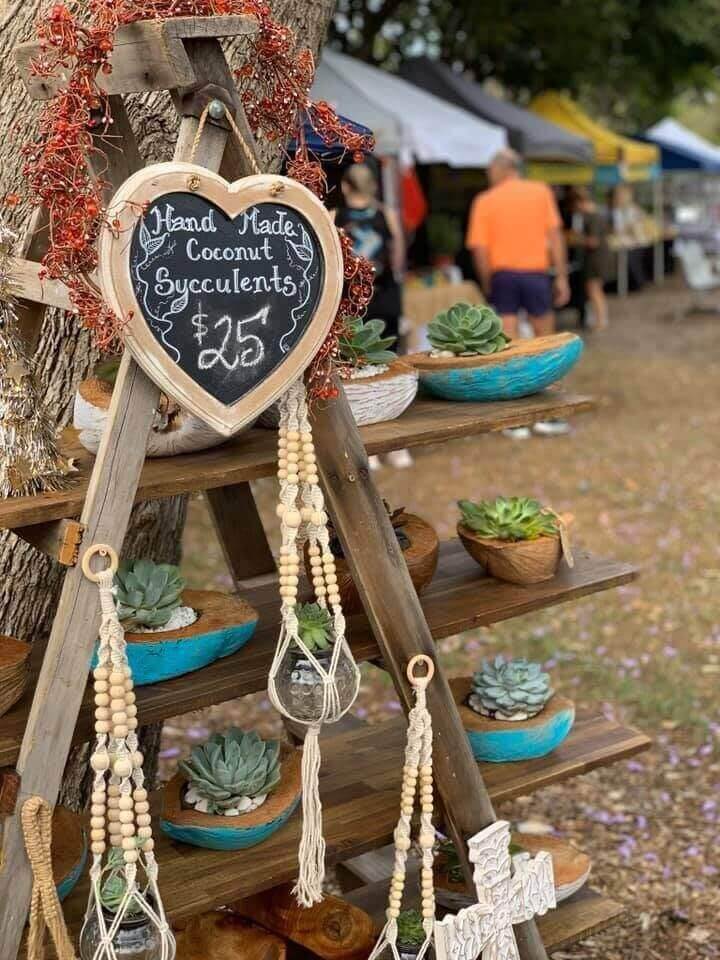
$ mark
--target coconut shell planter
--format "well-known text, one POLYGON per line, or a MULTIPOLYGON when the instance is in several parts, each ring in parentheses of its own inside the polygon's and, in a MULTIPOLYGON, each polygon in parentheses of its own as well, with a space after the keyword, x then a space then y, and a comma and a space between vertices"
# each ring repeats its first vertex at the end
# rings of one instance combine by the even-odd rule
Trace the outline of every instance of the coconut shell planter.
POLYGON ((64 807, 56 807, 52 816, 52 868, 54 880, 59 899, 64 900, 75 887, 83 874, 88 854, 87 839, 80 817, 64 807))
POLYGON ((31 650, 31 644, 9 636, 0 635, 0 716, 7 712, 22 696, 26 686, 28 678, 29 657, 31 650))
POLYGON ((499 497, 492 501, 481 501, 477 503, 467 500, 460 500, 461 519, 457 527, 458 536, 468 553, 492 576, 498 579, 521 585, 538 583, 554 578, 564 552, 568 565, 572 566, 573 560, 564 536, 563 521, 537 501, 529 498, 515 497, 507 498, 499 497))
MULTIPOLYGON (((537 836, 514 832, 511 836, 510 852, 513 857, 524 854, 533 856, 542 851, 548 852, 552 857, 556 899, 558 903, 567 899, 584 886, 591 874, 591 858, 569 842, 553 836, 537 836)), ((434 862, 434 873, 436 896, 438 903, 450 910, 457 911, 475 902, 475 896, 467 894, 458 857, 451 841, 446 841, 441 844, 434 862)))
MULTIPOLYGON (((217 432, 195 416, 180 408, 164 394, 161 394, 159 405, 155 412, 147 443, 147 456, 152 457, 165 457, 208 449, 225 442, 227 438, 217 432)), ((78 433, 78 438, 83 447, 93 454, 97 453, 107 422, 116 369, 112 362, 100 367, 102 375, 81 382, 77 389, 74 403, 73 424, 78 433)))
MULTIPOLYGON (((407 513, 401 508, 391 511, 386 501, 386 507, 413 584, 418 594, 431 581, 437 568, 439 553, 439 539, 433 527, 421 518, 413 514, 407 513)), ((362 612, 363 608, 359 593, 354 583, 339 539, 331 529, 330 547, 335 559, 337 580, 344 612, 350 614, 362 612)), ((305 562, 307 575, 311 580, 312 572, 308 556, 306 551, 305 562)))
POLYGON ((428 338, 434 348, 430 351, 411 355, 406 358, 418 371, 421 385, 427 392, 443 399, 457 401, 494 401, 518 398, 539 392, 566 375, 578 361, 584 348, 581 338, 575 334, 563 333, 527 340, 510 341, 503 331, 501 318, 489 307, 458 303, 448 310, 438 314, 428 326, 428 338))
POLYGON ((128 657, 136 686, 159 682, 200 669, 217 660, 237 652, 250 640, 257 626, 259 615, 246 601, 216 591, 186 590, 177 567, 142 560, 122 564, 116 576, 115 587, 119 615, 125 629, 128 657))
POLYGON ((261 843, 281 828, 294 812, 301 798, 301 751, 275 741, 264 741, 255 733, 232 729, 223 734, 214 734, 205 745, 194 748, 188 761, 181 763, 179 772, 164 788, 160 827, 172 839, 200 847, 218 850, 241 850, 261 843))
POLYGON ((456 678, 449 682, 474 756, 477 760, 489 762, 511 762, 543 757, 559 747, 569 734, 574 722, 575 710, 573 701, 553 693, 549 675, 541 671, 540 665, 521 659, 507 661, 500 655, 493 661, 485 661, 473 678, 456 678))

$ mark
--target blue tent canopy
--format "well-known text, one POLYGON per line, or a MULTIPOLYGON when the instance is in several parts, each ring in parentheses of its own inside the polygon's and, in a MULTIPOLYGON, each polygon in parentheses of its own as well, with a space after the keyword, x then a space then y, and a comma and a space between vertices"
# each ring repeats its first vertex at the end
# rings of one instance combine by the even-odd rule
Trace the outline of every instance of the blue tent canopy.
MULTIPOLYGON (((341 158, 346 151, 341 145, 327 144, 314 129, 310 121, 306 119, 303 125, 303 135, 309 150, 320 159, 329 161, 341 158)), ((366 126, 340 115, 340 120, 352 129, 355 134, 372 136, 373 132, 366 126)), ((294 153, 297 148, 297 142, 294 138, 288 145, 289 152, 294 153)))

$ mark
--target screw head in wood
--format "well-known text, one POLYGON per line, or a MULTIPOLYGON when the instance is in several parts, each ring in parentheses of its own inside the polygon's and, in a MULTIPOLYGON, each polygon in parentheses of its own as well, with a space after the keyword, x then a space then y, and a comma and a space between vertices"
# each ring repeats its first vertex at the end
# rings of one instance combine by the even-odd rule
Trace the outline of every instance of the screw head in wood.
POLYGON ((225 105, 219 99, 212 99, 208 105, 208 113, 211 118, 215 120, 221 120, 225 115, 225 105))

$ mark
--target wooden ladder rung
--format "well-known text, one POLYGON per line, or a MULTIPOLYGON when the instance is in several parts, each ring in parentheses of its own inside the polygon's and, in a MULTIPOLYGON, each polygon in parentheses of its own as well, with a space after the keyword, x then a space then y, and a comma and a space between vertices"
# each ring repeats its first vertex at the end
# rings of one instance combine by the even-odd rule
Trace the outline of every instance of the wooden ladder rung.
MULTIPOLYGON (((256 33, 259 28, 257 19, 250 16, 212 16, 140 21, 122 26, 116 33, 111 61, 113 69, 111 73, 98 75, 98 86, 108 94, 120 94, 172 89, 191 85, 197 82, 198 78, 182 40, 248 35, 256 33)), ((34 65, 41 53, 38 41, 30 41, 18 45, 14 52, 17 68, 31 98, 41 100, 51 99, 63 88, 68 78, 67 71, 60 69, 51 76, 39 75, 34 65)))

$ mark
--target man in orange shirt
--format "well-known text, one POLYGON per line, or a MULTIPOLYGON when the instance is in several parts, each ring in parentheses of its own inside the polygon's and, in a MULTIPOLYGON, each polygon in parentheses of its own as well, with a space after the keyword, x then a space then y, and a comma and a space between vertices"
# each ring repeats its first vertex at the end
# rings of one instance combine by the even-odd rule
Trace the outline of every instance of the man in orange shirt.
POLYGON ((543 183, 523 180, 520 175, 521 159, 514 151, 508 149, 496 154, 489 167, 490 189, 476 197, 471 208, 466 244, 472 253, 475 267, 489 301, 502 318, 505 332, 511 337, 517 337, 519 310, 525 310, 537 336, 553 333, 555 324, 553 308, 563 306, 569 299, 566 253, 561 221, 551 189, 543 183), (550 273, 552 267, 555 273, 554 283, 550 273))

